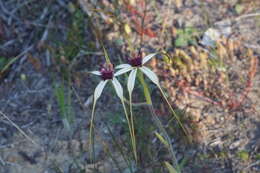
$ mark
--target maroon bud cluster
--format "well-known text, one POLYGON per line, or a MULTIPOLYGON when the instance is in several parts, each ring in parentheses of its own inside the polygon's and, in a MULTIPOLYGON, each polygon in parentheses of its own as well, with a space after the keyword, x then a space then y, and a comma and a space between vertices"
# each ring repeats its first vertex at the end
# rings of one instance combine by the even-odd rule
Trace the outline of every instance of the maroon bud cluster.
POLYGON ((101 78, 104 80, 106 80, 113 79, 114 71, 113 65, 110 63, 106 63, 102 65, 101 66, 100 70, 99 70, 101 74, 101 78))

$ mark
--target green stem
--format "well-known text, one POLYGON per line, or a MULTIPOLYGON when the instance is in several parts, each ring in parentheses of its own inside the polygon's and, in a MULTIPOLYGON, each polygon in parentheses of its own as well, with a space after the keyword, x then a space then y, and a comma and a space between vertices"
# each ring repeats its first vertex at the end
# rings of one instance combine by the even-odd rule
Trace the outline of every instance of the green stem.
POLYGON ((173 109, 167 98, 162 89, 158 84, 158 87, 160 91, 163 96, 164 100, 168 103, 167 104, 175 118, 178 122, 178 123, 181 127, 186 136, 189 137, 188 133, 182 124, 178 116, 174 110, 173 109))
POLYGON ((122 98, 121 101, 124 109, 125 115, 127 120, 130 133, 131 140, 131 144, 133 149, 135 159, 137 162, 137 154, 134 142, 136 141, 134 139, 135 137, 133 133, 132 126, 130 121, 128 115, 125 105, 124 101, 123 100, 122 98))
POLYGON ((105 59, 107 64, 111 64, 111 62, 109 58, 108 54, 103 44, 104 43, 101 43, 102 45, 103 50, 105 55, 105 59))
POLYGON ((91 163, 94 163, 95 156, 94 149, 94 137, 93 133, 94 127, 94 117, 95 111, 96 101, 94 100, 92 111, 91 116, 90 128, 89 141, 90 141, 89 143, 90 153, 90 157, 91 163))
MULTIPOLYGON (((136 142, 135 135, 134 120, 133 116, 132 103, 132 97, 130 93, 129 97, 130 103, 130 114, 131 126, 133 139, 133 143, 134 147, 133 145, 134 151, 136 151, 136 142)), ((134 152, 135 156, 135 160, 137 161, 137 154, 138 153, 134 152)))
POLYGON ((148 107, 151 113, 152 117, 153 120, 156 125, 160 131, 162 133, 168 144, 169 145, 168 148, 172 156, 172 163, 174 167, 175 167, 178 172, 180 172, 180 170, 176 157, 176 153, 174 152, 172 144, 169 136, 160 120, 156 114, 154 109, 152 105, 148 105, 148 107))
POLYGON ((152 105, 152 102, 148 86, 147 85, 144 80, 143 73, 139 72, 139 69, 137 73, 138 73, 138 78, 142 85, 143 86, 144 94, 146 101, 147 104, 152 105))
POLYGON ((144 80, 143 74, 139 72, 138 74, 138 78, 141 83, 143 87, 145 99, 151 113, 153 121, 156 125, 167 141, 169 145, 169 147, 168 148, 172 156, 172 162, 174 166, 177 170, 179 173, 180 171, 180 169, 175 155, 176 155, 174 151, 173 152, 173 147, 169 136, 160 120, 156 114, 152 104, 151 96, 149 90, 148 86, 144 80))
POLYGON ((124 149, 123 148, 120 144, 120 143, 124 143, 119 139, 121 138, 116 138, 112 132, 112 131, 106 123, 105 122, 106 128, 107 126, 108 131, 112 138, 112 140, 115 146, 116 145, 119 149, 119 151, 122 156, 124 161, 125 161, 127 165, 130 169, 130 173, 133 173, 133 171, 130 159, 129 158, 125 153, 124 149), (119 142, 116 141, 119 140, 119 142))

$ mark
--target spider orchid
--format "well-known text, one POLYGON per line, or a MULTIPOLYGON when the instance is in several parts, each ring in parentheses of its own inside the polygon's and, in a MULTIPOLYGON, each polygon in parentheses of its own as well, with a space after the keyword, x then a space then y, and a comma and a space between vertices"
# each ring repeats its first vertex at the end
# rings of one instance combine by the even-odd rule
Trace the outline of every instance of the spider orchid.
POLYGON ((135 80, 138 69, 148 77, 154 84, 159 85, 159 80, 156 74, 148 68, 149 67, 144 66, 150 59, 154 57, 157 53, 153 53, 148 55, 143 58, 142 58, 141 54, 140 54, 133 58, 128 59, 128 64, 122 64, 115 67, 117 69, 121 69, 117 72, 121 74, 131 71, 128 79, 128 83, 127 85, 130 96, 131 95, 134 88, 135 80))
MULTIPOLYGON (((154 83, 158 86, 159 86, 159 80, 156 74, 148 68, 143 65, 147 62, 157 54, 155 53, 147 55, 143 59, 140 53, 136 57, 129 59, 128 60, 128 64, 122 64, 115 67, 116 69, 120 69, 119 70, 117 73, 122 74, 131 71, 128 79, 127 86, 129 94, 130 110, 130 114, 131 122, 132 128, 131 126, 133 136, 135 136, 134 125, 133 113, 132 108, 132 93, 134 88, 137 71, 139 70, 143 73, 154 83)), ((136 141, 134 141, 133 144, 136 144, 136 141)), ((136 146, 133 147, 136 149, 136 146)), ((134 138, 133 138, 134 140, 136 139, 134 138)))
MULTIPOLYGON (((133 58, 129 59, 128 60, 128 64, 122 64, 115 67, 117 69, 121 69, 117 72, 120 74, 122 74, 131 71, 128 79, 127 86, 129 94, 130 108, 131 119, 132 129, 133 129, 135 128, 133 126, 134 122, 133 124, 132 104, 132 93, 134 88, 137 71, 140 71, 145 75, 157 86, 161 93, 164 99, 167 103, 172 113, 182 128, 184 132, 186 135, 188 134, 181 123, 177 115, 170 104, 161 86, 160 85, 159 80, 156 74, 151 70, 148 67, 144 66, 145 64, 146 63, 156 55, 158 54, 156 53, 152 53, 142 58, 141 54, 140 54, 133 58)), ((134 130, 133 130, 133 131, 134 134, 134 130)))
POLYGON ((114 73, 114 69, 112 64, 110 63, 104 63, 106 64, 102 65, 99 71, 95 71, 89 72, 95 75, 97 75, 101 77, 103 79, 99 83, 95 89, 94 94, 94 105, 98 99, 101 95, 103 91, 104 88, 109 81, 111 81, 115 89, 117 95, 120 99, 123 98, 123 89, 121 85, 117 79, 115 77, 121 74, 119 73, 114 73))
MULTIPOLYGON (((114 69, 112 64, 110 63, 104 63, 106 64, 102 65, 99 71, 93 71, 89 73, 100 76, 102 80, 99 83, 96 87, 94 92, 94 96, 93 105, 91 116, 90 133, 90 144, 93 150, 94 147, 92 142, 93 136, 94 120, 95 108, 97 100, 99 99, 102 93, 104 88, 108 82, 112 82, 112 84, 115 90, 118 97, 119 97, 124 109, 124 112, 129 126, 130 134, 132 141, 133 142, 134 142, 133 138, 135 137, 133 136, 132 135, 132 131, 130 122, 126 108, 124 103, 123 90, 122 86, 116 78, 118 76, 126 72, 123 71, 125 70, 121 70, 117 72, 114 72, 114 69)), ((136 150, 134 150, 135 156, 136 158, 136 150)), ((132 143, 133 147, 136 145, 132 143)))

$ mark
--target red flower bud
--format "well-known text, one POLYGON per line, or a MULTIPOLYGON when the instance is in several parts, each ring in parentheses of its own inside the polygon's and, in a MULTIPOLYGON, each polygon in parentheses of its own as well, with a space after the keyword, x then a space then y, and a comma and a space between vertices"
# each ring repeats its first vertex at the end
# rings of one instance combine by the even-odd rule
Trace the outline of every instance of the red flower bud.
POLYGON ((142 57, 140 54, 138 55, 133 58, 129 58, 128 61, 129 64, 134 67, 141 67, 142 65, 142 57))
POLYGON ((101 74, 101 78, 104 80, 106 80, 113 79, 114 71, 113 65, 110 63, 106 63, 102 65, 101 66, 100 70, 99 70, 101 74))

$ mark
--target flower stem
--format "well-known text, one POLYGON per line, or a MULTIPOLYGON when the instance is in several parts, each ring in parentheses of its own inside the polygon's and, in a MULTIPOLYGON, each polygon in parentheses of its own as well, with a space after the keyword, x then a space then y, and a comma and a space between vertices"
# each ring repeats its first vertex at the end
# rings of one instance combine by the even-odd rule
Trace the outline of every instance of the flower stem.
POLYGON ((178 116, 174 110, 173 109, 167 98, 160 85, 156 86, 158 87, 160 91, 163 96, 164 100, 168 103, 167 104, 175 118, 178 122, 178 123, 187 137, 189 137, 188 133, 182 124, 178 116))
POLYGON ((104 43, 101 43, 102 45, 103 50, 105 55, 105 59, 107 64, 111 64, 111 62, 109 58, 108 54, 103 44, 104 43))
POLYGON ((94 163, 95 158, 94 143, 94 133, 93 135, 94 127, 94 117, 96 104, 96 100, 94 100, 92 111, 91 116, 90 128, 89 141, 90 157, 91 163, 94 163))
POLYGON ((137 161, 137 154, 135 142, 135 135, 134 137, 131 121, 129 119, 126 107, 123 99, 121 99, 121 100, 124 110, 128 125, 130 133, 131 141, 131 143, 133 150, 135 160, 137 161))
POLYGON ((180 170, 177 159, 176 158, 176 153, 174 152, 170 137, 169 136, 160 120, 156 114, 153 106, 152 105, 148 105, 148 107, 151 113, 152 117, 153 120, 156 125, 160 131, 162 133, 168 144, 168 148, 172 156, 172 163, 178 172, 180 172, 180 170))
POLYGON ((142 85, 143 86, 144 94, 146 101, 147 104, 152 105, 152 102, 148 86, 147 85, 144 80, 143 73, 139 72, 139 69, 138 71, 138 75, 137 73, 138 77, 138 78, 142 85))
POLYGON ((175 155, 176 155, 173 149, 173 147, 169 136, 160 120, 157 116, 153 107, 151 97, 148 86, 144 80, 143 74, 139 72, 138 74, 138 78, 141 83, 143 87, 145 99, 152 116, 153 121, 166 140, 169 145, 169 147, 168 148, 172 156, 172 162, 177 171, 180 172, 180 169, 175 155))
POLYGON ((133 112, 132 107, 132 96, 130 93, 129 97, 130 103, 130 113, 131 127, 132 131, 133 143, 134 147, 133 145, 133 149, 135 152, 134 151, 136 162, 137 160, 136 145, 135 131, 134 124, 133 112))

